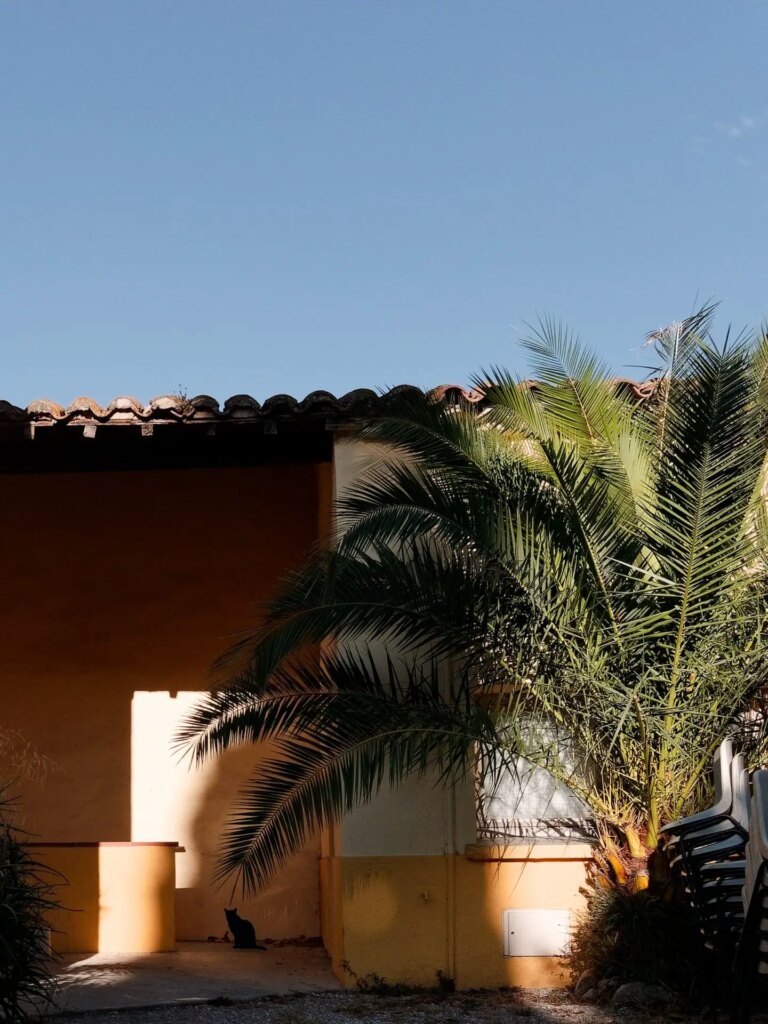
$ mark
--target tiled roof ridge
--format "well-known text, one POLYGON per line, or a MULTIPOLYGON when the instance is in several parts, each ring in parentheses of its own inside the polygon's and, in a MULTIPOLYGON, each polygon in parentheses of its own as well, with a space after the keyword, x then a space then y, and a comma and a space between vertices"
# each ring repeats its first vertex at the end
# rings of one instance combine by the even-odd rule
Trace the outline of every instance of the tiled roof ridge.
MULTIPOLYGON (((188 398, 182 395, 159 395, 145 404, 132 396, 117 396, 105 406, 86 396, 80 396, 65 406, 47 399, 36 399, 24 408, 0 399, 0 420, 43 424, 92 422, 96 423, 135 424, 163 421, 196 422, 227 420, 246 420, 315 415, 359 416, 384 409, 389 402, 408 393, 424 395, 423 389, 410 385, 398 385, 383 393, 364 388, 352 390, 338 397, 325 390, 312 391, 301 400, 287 394, 274 394, 261 403, 248 394, 231 395, 222 405, 213 397, 203 394, 188 398)), ((442 384, 425 393, 436 401, 457 404, 464 402, 475 405, 482 403, 487 395, 483 391, 454 384, 442 384)), ((615 378, 617 389, 630 391, 639 401, 649 397, 657 385, 655 381, 637 382, 627 378, 615 378)), ((539 385, 535 380, 521 381, 521 385, 534 389, 539 385)))

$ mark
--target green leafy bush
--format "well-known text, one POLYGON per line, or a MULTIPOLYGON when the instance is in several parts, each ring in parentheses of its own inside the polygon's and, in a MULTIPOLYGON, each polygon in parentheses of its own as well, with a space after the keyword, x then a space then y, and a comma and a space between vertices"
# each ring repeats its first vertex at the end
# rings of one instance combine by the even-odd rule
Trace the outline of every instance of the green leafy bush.
POLYGON ((663 985, 675 991, 687 990, 696 973, 695 966, 701 955, 701 943, 692 914, 674 891, 649 889, 632 892, 627 887, 615 886, 604 888, 597 884, 589 890, 587 908, 581 916, 572 939, 570 965, 576 976, 587 969, 599 979, 610 979, 619 984, 636 981, 663 985))
POLYGON ((22 834, 9 821, 9 804, 0 791, 0 1022, 15 1022, 37 1017, 40 1010, 54 1000, 55 982, 51 971, 50 932, 45 913, 57 906, 54 896, 58 876, 50 869, 34 860, 22 834))

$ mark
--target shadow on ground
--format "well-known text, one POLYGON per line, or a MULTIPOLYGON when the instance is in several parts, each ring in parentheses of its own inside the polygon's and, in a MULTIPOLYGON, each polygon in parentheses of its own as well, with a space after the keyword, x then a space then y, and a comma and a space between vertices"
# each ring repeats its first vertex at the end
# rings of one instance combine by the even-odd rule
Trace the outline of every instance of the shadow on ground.
POLYGON ((235 950, 228 944, 186 942, 179 944, 176 952, 149 954, 117 954, 67 955, 61 959, 57 973, 59 985, 58 1012, 122 1009, 176 1002, 196 1002, 222 998, 237 1000, 253 999, 268 995, 319 992, 340 989, 339 983, 332 974, 329 961, 323 949, 285 946, 270 947, 264 952, 253 950, 235 950))

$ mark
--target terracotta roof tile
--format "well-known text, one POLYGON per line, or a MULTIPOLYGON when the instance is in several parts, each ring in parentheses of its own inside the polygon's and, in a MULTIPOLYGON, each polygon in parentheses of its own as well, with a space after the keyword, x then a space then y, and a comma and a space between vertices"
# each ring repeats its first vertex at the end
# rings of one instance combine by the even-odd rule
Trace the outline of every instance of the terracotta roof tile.
MULTIPOLYGON (((40 425, 97 423, 123 425, 176 421, 188 423, 232 420, 249 421, 273 418, 299 418, 325 415, 347 418, 371 414, 378 408, 384 409, 389 401, 409 392, 422 393, 420 389, 407 385, 401 385, 381 394, 369 389, 356 389, 338 397, 325 390, 314 391, 301 400, 286 394, 272 395, 261 404, 249 394, 231 395, 222 406, 210 395, 199 395, 188 399, 182 396, 162 395, 152 399, 145 405, 133 396, 117 396, 106 407, 84 395, 64 406, 46 399, 33 400, 25 409, 0 400, 0 421, 26 422, 40 425)), ((487 397, 482 391, 453 384, 443 384, 428 392, 435 400, 449 404, 468 403, 479 406, 487 397)), ((655 381, 639 383, 623 377, 616 380, 617 388, 631 392, 639 401, 648 398, 657 386, 655 381)), ((536 381, 524 381, 522 385, 535 389, 536 381)))

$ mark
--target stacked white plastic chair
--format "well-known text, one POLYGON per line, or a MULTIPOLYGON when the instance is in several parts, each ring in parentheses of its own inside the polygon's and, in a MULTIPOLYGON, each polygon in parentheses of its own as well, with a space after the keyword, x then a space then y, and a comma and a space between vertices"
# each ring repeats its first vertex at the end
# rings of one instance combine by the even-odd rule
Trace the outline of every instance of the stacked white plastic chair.
POLYGON ((744 883, 742 891, 744 922, 735 962, 735 991, 734 1008, 731 1020, 735 1024, 742 1024, 749 1019, 755 986, 759 976, 768 974, 768 771, 756 771, 753 777, 753 792, 749 836, 746 849, 744 883))
POLYGON ((662 831, 671 865, 681 879, 689 898, 707 947, 728 966, 743 923, 743 910, 741 897, 745 868, 744 853, 749 827, 750 804, 748 775, 741 754, 734 755, 731 740, 725 740, 717 750, 714 760, 715 803, 706 810, 669 824, 662 831))

